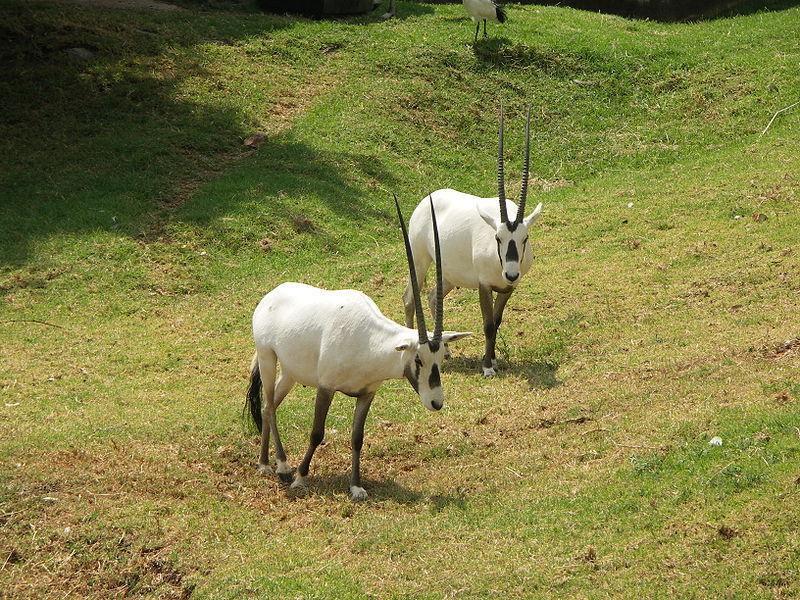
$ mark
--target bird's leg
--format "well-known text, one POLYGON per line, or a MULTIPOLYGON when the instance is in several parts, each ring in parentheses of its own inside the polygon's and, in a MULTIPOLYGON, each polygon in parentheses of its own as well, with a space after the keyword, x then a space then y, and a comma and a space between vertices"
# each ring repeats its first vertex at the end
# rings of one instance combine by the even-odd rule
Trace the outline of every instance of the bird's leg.
POLYGON ((477 43, 478 35, 478 34, 480 30, 480 24, 479 20, 476 24, 476 28, 474 40, 474 43, 477 43))
POLYGON ((486 39, 488 36, 486 28, 486 19, 483 20, 484 35, 484 39, 486 39))

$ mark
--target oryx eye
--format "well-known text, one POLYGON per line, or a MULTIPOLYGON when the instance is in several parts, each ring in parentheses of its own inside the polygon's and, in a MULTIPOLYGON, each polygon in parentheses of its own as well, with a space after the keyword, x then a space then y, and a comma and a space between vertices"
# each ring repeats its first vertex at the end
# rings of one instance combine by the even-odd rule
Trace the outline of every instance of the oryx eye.
POLYGON ((423 364, 419 356, 416 356, 415 359, 415 363, 418 367, 422 367, 423 365, 423 364))
POLYGON ((496 237, 496 241, 499 245, 501 242, 501 241, 499 237, 496 237))

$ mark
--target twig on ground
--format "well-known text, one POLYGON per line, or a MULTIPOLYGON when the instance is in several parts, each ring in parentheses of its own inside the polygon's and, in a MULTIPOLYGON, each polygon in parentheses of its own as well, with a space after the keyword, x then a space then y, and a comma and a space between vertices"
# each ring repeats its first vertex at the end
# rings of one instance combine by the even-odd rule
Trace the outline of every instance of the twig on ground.
POLYGON ((735 462, 735 461, 729 463, 717 471, 708 479, 708 483, 709 483, 723 472, 729 467, 736 463, 735 462))
POLYGON ((782 113, 787 111, 793 108, 798 105, 800 105, 800 101, 790 105, 779 110, 774 114, 765 128, 761 133, 762 137, 768 130, 777 117, 782 113))
POLYGON ((519 478, 522 479, 523 477, 523 475, 511 468, 507 466, 505 468, 510 472, 515 475, 519 478))
POLYGON ((635 449, 663 450, 666 449, 662 446, 637 445, 635 444, 623 444, 618 442, 612 438, 610 438, 612 443, 617 447, 635 449))
POLYGON ((597 428, 590 429, 581 433, 580 435, 583 436, 593 433, 600 432, 608 432, 609 430, 605 428, 599 427, 595 427, 597 428))
POLYGON ((52 327, 64 330, 68 330, 63 326, 44 321, 33 319, 12 319, 10 320, 2 321, 0 323, 4 324, 15 323, 33 323, 52 327))

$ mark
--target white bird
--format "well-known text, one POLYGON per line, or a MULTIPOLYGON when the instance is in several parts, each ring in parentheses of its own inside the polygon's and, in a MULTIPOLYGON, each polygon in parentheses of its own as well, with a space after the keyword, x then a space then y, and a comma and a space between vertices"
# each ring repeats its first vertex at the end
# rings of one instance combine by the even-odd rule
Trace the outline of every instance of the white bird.
MULTIPOLYGON (((253 334, 257 351, 252 362, 247 402, 253 421, 262 432, 259 471, 263 474, 272 473, 269 463, 270 435, 274 441, 278 476, 288 483, 292 471, 281 443, 276 420, 276 409, 296 383, 317 388, 314 420, 308 449, 296 472, 292 487, 304 487, 314 452, 323 439, 327 413, 335 392, 357 398, 352 431, 352 465, 350 491, 353 500, 363 500, 368 496, 361 486, 360 460, 365 420, 376 392, 384 380, 406 378, 429 410, 441 410, 444 400, 440 372, 445 343, 469 336, 467 332, 446 332, 442 330, 442 284, 441 261, 437 260, 438 311, 432 336, 426 329, 419 289, 413 291, 418 330, 401 326, 383 315, 373 301, 363 293, 352 290, 327 291, 299 283, 283 283, 267 294, 258 305, 253 316, 253 334), (281 375, 276 379, 278 362, 281 375), (267 400, 262 408, 262 397, 267 400)), ((395 203, 403 234, 410 274, 415 272, 414 261, 403 218, 395 196, 395 203)), ((432 201, 430 207, 435 239, 435 256, 440 256, 435 214, 432 201)))
MULTIPOLYGON (((495 352, 497 330, 501 323, 505 306, 519 281, 530 269, 534 259, 529 238, 529 229, 543 211, 541 202, 528 217, 524 215, 528 184, 530 144, 530 108, 527 117, 524 167, 520 201, 519 206, 505 198, 503 150, 503 114, 501 106, 500 117, 498 163, 497 173, 499 198, 482 198, 450 189, 436 191, 434 203, 439 225, 443 271, 443 292, 430 295, 431 312, 438 315, 442 305, 439 297, 458 287, 478 290, 484 324, 485 348, 482 364, 484 376, 495 376, 497 366, 495 352)), ((416 258, 416 274, 412 275, 404 295, 406 325, 412 327, 414 320, 414 284, 421 289, 435 253, 431 237, 432 225, 431 218, 423 208, 427 204, 424 199, 413 212, 409 224, 409 234, 413 253, 416 258)))
POLYGON ((484 31, 484 38, 487 38, 486 25, 486 21, 489 20, 501 23, 505 22, 507 18, 505 11, 502 6, 491 0, 462 0, 465 8, 474 23, 476 24, 475 37, 474 41, 477 43, 477 38, 480 28, 480 22, 483 21, 484 31))

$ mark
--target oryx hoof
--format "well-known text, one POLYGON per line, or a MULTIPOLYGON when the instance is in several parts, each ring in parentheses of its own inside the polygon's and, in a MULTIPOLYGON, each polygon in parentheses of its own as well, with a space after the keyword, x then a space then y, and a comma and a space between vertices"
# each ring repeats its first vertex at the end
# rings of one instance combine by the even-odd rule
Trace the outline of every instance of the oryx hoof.
POLYGON ((295 473, 294 479, 290 485, 290 489, 298 489, 302 490, 307 488, 307 479, 303 476, 298 473, 295 473))
POLYGON ((352 501, 357 502, 363 501, 367 499, 368 495, 366 491, 362 488, 357 486, 350 486, 350 492, 352 501))
POLYGON ((270 476, 274 473, 272 467, 268 464, 263 464, 259 463, 257 467, 257 473, 262 476, 270 476))
POLYGON ((483 367, 483 376, 489 378, 489 377, 493 377, 497 374, 496 373, 495 369, 492 367, 486 368, 488 367, 483 367))
POLYGON ((283 483, 291 483, 293 479, 293 470, 286 461, 278 461, 276 470, 279 478, 283 483))

